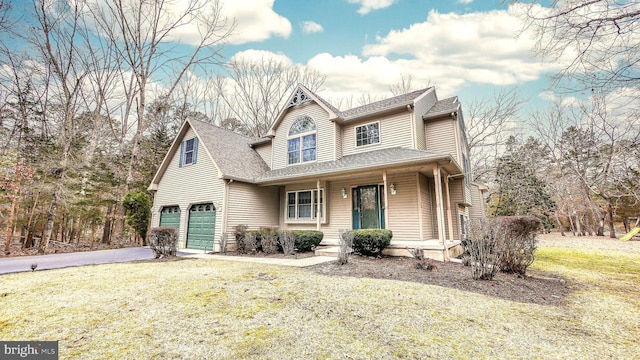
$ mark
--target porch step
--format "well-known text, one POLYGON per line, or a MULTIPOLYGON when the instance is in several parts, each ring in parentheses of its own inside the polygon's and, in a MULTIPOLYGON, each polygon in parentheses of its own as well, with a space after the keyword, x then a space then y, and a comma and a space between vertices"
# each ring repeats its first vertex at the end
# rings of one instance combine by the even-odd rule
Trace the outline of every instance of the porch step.
POLYGON ((314 252, 315 256, 333 256, 337 257, 339 253, 341 247, 337 246, 319 246, 315 248, 314 252))

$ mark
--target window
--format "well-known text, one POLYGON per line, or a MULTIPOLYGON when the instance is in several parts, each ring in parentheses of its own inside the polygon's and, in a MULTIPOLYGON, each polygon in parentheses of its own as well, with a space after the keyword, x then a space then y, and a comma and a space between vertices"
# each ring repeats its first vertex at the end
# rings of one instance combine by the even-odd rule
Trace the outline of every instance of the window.
POLYGON ((179 163, 179 166, 195 164, 197 159, 198 138, 193 138, 184 141, 181 143, 179 163))
POLYGON ((321 218, 324 218, 324 209, 323 204, 324 192, 322 188, 318 197, 318 190, 307 190, 287 192, 287 220, 310 220, 317 219, 318 205, 321 214, 321 218))
POLYGON ((314 121, 308 116, 304 116, 299 118, 294 122, 289 131, 287 144, 288 164, 294 164, 316 160, 316 126, 314 121))
POLYGON ((356 127, 356 146, 362 146, 379 143, 380 142, 379 129, 379 122, 364 125, 356 127))

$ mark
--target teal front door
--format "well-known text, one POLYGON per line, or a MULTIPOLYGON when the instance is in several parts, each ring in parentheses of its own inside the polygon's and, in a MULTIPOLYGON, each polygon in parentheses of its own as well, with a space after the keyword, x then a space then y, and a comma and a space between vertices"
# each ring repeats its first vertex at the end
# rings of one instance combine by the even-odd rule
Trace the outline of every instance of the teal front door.
POLYGON ((352 205, 353 229, 385 229, 384 216, 385 207, 384 200, 384 185, 369 185, 353 188, 352 199, 352 205))
POLYGON ((190 207, 186 243, 186 248, 190 249, 213 250, 214 240, 214 234, 216 214, 216 210, 213 204, 209 203, 210 204, 202 204, 194 205, 190 207))

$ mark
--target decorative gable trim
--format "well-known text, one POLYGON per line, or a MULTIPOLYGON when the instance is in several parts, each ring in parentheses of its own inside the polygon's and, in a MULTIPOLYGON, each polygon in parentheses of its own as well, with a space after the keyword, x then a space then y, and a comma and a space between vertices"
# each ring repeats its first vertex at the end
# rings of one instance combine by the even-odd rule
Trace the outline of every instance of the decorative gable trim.
POLYGON ((315 102, 329 114, 329 119, 333 121, 337 116, 335 112, 319 97, 300 83, 288 100, 286 104, 275 119, 268 131, 266 136, 271 138, 275 136, 275 132, 278 126, 283 119, 290 108, 309 102, 315 102))
POLYGON ((303 103, 307 102, 312 101, 312 98, 305 92, 299 87, 298 87, 291 98, 285 109, 288 108, 303 104, 303 103))

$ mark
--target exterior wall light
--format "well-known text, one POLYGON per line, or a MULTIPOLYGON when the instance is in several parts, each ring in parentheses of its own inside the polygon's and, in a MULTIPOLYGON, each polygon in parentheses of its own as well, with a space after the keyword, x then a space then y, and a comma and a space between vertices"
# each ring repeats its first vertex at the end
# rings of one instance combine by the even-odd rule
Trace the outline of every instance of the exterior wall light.
POLYGON ((390 186, 390 191, 391 195, 396 195, 396 188, 395 184, 392 183, 390 186))
POLYGON ((345 199, 347 198, 347 192, 345 188, 342 188, 341 191, 342 198, 345 199))

